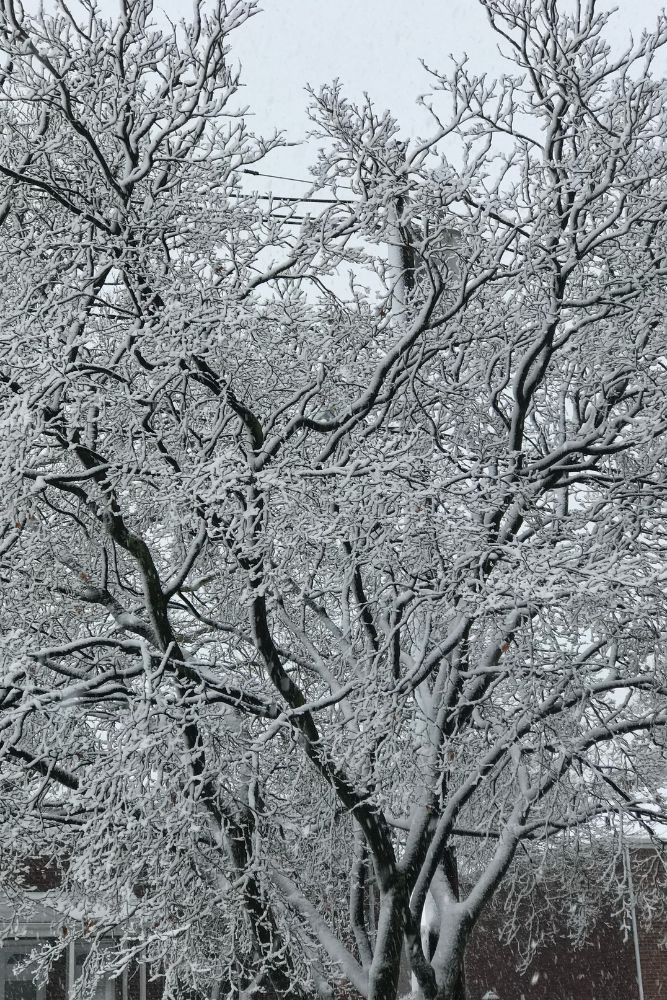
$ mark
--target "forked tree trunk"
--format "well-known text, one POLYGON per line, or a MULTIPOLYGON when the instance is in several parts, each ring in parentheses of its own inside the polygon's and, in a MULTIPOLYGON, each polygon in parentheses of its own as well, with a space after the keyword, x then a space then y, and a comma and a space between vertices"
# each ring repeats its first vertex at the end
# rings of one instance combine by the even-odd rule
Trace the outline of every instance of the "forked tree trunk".
POLYGON ((439 933, 435 933, 435 924, 428 921, 428 912, 425 907, 427 919, 422 926, 422 949, 433 970, 433 980, 429 983, 424 982, 420 984, 416 976, 412 975, 413 1000, 465 1000, 464 954, 470 932, 459 915, 456 919, 440 921, 439 933))

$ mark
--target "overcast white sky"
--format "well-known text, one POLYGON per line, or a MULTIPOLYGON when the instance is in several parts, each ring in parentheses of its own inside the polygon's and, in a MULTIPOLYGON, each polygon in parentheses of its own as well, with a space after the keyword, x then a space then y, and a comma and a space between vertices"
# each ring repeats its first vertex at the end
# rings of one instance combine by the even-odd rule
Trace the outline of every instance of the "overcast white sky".
MULTIPOLYGON (((232 58, 242 63, 245 88, 241 98, 252 110, 251 128, 259 134, 270 134, 275 127, 285 131, 289 139, 301 140, 308 129, 306 83, 316 87, 339 77, 349 98, 358 99, 367 91, 380 110, 391 109, 406 137, 431 132, 426 113, 415 105, 416 97, 429 89, 429 79, 420 63, 420 58, 433 68, 446 69, 450 52, 458 57, 467 52, 474 70, 497 74, 504 67, 497 50, 497 41, 477 0, 262 0, 263 11, 233 35, 232 58)), ((621 44, 631 31, 638 37, 643 27, 652 26, 667 0, 598 0, 599 10, 618 9, 610 27, 613 41, 621 44)), ((294 172, 304 177, 314 154, 303 148, 281 152, 276 172, 294 172)), ((155 0, 155 7, 177 20, 189 15, 192 0, 155 0)), ((116 11, 119 0, 101 0, 101 7, 110 13, 116 11)), ((28 9, 37 7, 38 0, 24 0, 28 9)), ((667 76, 667 51, 662 58, 662 70, 667 76)), ((558 0, 565 7, 573 0, 558 0)))
MULTIPOLYGON (((408 133, 419 130, 415 98, 428 87, 428 79, 419 61, 421 57, 431 66, 445 69, 450 52, 458 56, 466 51, 476 69, 494 72, 502 65, 496 46, 496 39, 477 0, 263 0, 263 12, 237 34, 233 50, 243 63, 248 95, 261 123, 276 124, 298 134, 304 129, 305 83, 318 85, 339 76, 352 97, 367 91, 381 108, 390 107, 408 133)), ((653 26, 665 0, 599 0, 600 9, 619 9, 613 20, 613 35, 620 40, 631 30, 638 35, 643 26, 653 26)))
MULTIPOLYGON (((359 98, 366 90, 381 109, 388 108, 394 113, 407 136, 429 131, 424 112, 415 107, 416 96, 428 89, 428 78, 418 60, 441 69, 446 68, 449 52, 458 55, 467 52, 475 69, 496 73, 502 64, 497 51, 496 39, 477 0, 263 0, 263 11, 236 34, 232 54, 242 62, 246 87, 244 97, 255 113, 255 130, 266 133, 274 127, 285 129, 291 138, 301 138, 307 128, 305 84, 319 85, 339 76, 349 96, 359 98)), ((612 25, 614 40, 626 40, 630 29, 638 36, 644 26, 653 26, 666 0, 599 0, 600 9, 619 8, 612 25)), ((305 150, 291 152, 282 163, 305 169, 310 157, 305 150)), ((155 0, 172 15, 185 14, 184 0, 155 0)))
MULTIPOLYGON (((497 74, 504 67, 497 50, 497 41, 477 0, 262 0, 263 11, 233 36, 232 57, 243 64, 244 100, 253 111, 252 128, 264 135, 278 127, 292 140, 302 139, 308 127, 305 109, 307 104, 306 83, 317 87, 338 77, 343 83, 346 95, 357 100, 367 91, 381 111, 388 107, 397 119, 405 136, 430 133, 426 112, 414 105, 418 95, 428 90, 430 80, 420 64, 420 58, 433 68, 447 69, 449 53, 459 56, 467 52, 474 70, 497 74)), ((610 37, 619 44, 632 32, 638 37, 644 27, 653 27, 667 0, 598 0, 599 10, 617 10, 610 26, 610 37)), ((192 0, 155 0, 155 7, 177 20, 190 14, 192 0)), ((304 173, 312 157, 305 148, 282 154, 281 165, 304 173)), ((119 0, 101 0, 102 9, 116 12, 119 0)), ((36 8, 39 0, 23 0, 27 8, 36 8)), ((667 51, 661 59, 663 72, 667 75, 667 51)), ((574 0, 558 0, 565 8, 574 0)))

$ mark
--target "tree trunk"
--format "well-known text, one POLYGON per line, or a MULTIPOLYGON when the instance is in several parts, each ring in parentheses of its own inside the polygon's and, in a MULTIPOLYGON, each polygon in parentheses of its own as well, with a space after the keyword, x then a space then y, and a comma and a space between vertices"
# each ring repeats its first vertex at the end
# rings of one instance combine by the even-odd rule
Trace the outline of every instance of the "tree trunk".
POLYGON ((413 972, 412 981, 413 997, 417 1000, 465 1000, 464 955, 468 937, 468 931, 465 921, 453 906, 447 908, 439 917, 439 928, 434 920, 429 919, 429 908, 425 906, 426 919, 422 924, 422 949, 433 970, 433 981, 429 983, 424 982, 420 985, 413 972))
POLYGON ((368 1000, 394 1000, 397 996, 403 937, 405 902, 403 896, 403 885, 396 884, 389 889, 384 891, 381 895, 375 952, 369 972, 368 1000))

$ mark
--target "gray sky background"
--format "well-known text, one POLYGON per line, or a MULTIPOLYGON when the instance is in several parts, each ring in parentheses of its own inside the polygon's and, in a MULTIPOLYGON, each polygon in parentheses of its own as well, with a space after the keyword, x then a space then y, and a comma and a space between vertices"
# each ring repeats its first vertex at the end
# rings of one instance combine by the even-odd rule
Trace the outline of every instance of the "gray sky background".
MULTIPOLYGON (((246 87, 243 97, 254 111, 253 128, 263 134, 278 126, 294 139, 302 137, 307 128, 305 84, 317 86, 339 76, 349 97, 359 99, 366 90, 380 109, 389 108, 398 119, 405 136, 430 132, 425 112, 414 105, 418 95, 428 90, 430 80, 419 62, 421 57, 432 67, 446 70, 449 53, 469 55, 473 69, 496 74, 503 68, 496 39, 477 0, 303 0, 263 0, 263 11, 235 34, 232 55, 242 63, 246 87)), ((632 30, 637 37, 644 26, 653 26, 665 0, 599 0, 601 9, 619 9, 610 27, 613 42, 621 44, 632 30)), ((281 154, 281 168, 305 171, 311 155, 303 148, 281 154)), ((176 0, 156 0, 171 15, 184 13, 184 5, 176 0)), ((667 52, 662 61, 667 74, 667 52)))
MULTIPOLYGON (((430 66, 445 70, 449 55, 467 53, 475 70, 497 72, 502 66, 495 37, 477 0, 308 0, 263 0, 263 12, 237 33, 232 52, 242 61, 249 100, 256 112, 258 123, 275 124, 297 134, 304 130, 306 97, 303 88, 307 82, 315 86, 339 76, 350 95, 358 98, 367 90, 379 107, 388 107, 395 113, 406 133, 415 133, 423 122, 414 99, 428 88, 428 77, 419 62, 422 57, 430 66)), ((622 42, 631 30, 638 35, 644 26, 653 26, 665 0, 600 0, 600 10, 619 8, 611 26, 614 39, 622 42)))
MULTIPOLYGON (((367 91, 380 111, 388 108, 397 117, 404 138, 430 134, 433 127, 425 111, 416 106, 416 98, 429 90, 429 77, 419 62, 421 58, 432 68, 447 71, 450 52, 458 57, 467 52, 472 70, 496 75, 504 69, 495 37, 477 0, 262 0, 263 11, 233 35, 232 59, 242 64, 244 85, 241 100, 253 112, 248 124, 257 134, 268 135, 275 129, 283 130, 289 140, 302 140, 308 128, 306 83, 316 88, 339 77, 347 97, 358 101, 367 91)), ((600 10, 618 9, 610 26, 609 38, 618 46, 628 39, 630 30, 638 37, 643 27, 653 27, 667 0, 598 0, 600 10)), ((272 171, 305 176, 315 154, 304 146, 272 155, 272 171)), ((189 16, 192 0, 155 0, 156 11, 163 10, 174 20, 189 16)), ((100 0, 105 13, 115 12, 118 0, 100 0)), ((276 193, 297 193, 296 187, 273 184, 276 193)), ((667 49, 661 56, 661 71, 667 76, 667 49)), ((39 0, 23 0, 28 9, 36 9, 39 0)), ((574 0, 558 0, 565 8, 574 0)))

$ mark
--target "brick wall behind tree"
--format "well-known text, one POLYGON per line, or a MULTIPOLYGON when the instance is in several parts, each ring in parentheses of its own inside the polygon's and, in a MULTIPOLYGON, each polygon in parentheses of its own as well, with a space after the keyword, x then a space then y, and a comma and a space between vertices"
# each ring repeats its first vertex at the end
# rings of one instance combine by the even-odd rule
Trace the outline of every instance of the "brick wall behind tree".
POLYGON ((665 947, 665 939, 667 935, 667 925, 656 925, 649 929, 639 928, 640 958, 644 988, 645 1000, 667 1000, 667 951, 665 947))
MULTIPOLYGON (((500 898, 491 902, 474 933, 466 955, 466 1000, 481 1000, 487 990, 494 988, 502 1000, 634 1000, 639 997, 633 939, 629 930, 625 934, 611 915, 615 905, 610 895, 607 918, 602 914, 581 947, 574 947, 568 935, 564 918, 559 919, 550 909, 551 891, 546 887, 531 900, 531 907, 550 917, 555 935, 538 948, 532 961, 524 972, 518 972, 520 960, 517 947, 500 942, 501 930, 506 919, 500 898)), ((645 1000, 667 1000, 667 916, 655 919, 650 926, 643 919, 638 905, 638 933, 645 1000)), ((663 863, 655 847, 631 846, 632 868, 635 887, 652 888, 667 901, 667 880, 663 863)), ((619 861, 619 878, 625 880, 624 870, 619 861)), ((553 897, 562 895, 562 885, 553 897)))
MULTIPOLYGON (((565 934, 540 947, 526 971, 518 972, 519 956, 516 946, 499 943, 499 925, 493 914, 476 929, 466 956, 466 983, 468 1000, 481 1000, 487 990, 494 988, 501 1000, 634 1000, 638 995, 632 940, 623 940, 623 934, 613 925, 598 925, 583 946, 575 948, 565 934)), ((665 1000, 666 994, 645 992, 645 1000, 665 1000)))
POLYGON ((60 880, 60 876, 55 862, 46 858, 32 857, 25 860, 23 867, 23 877, 21 881, 23 887, 38 891, 46 891, 56 888, 60 880))

